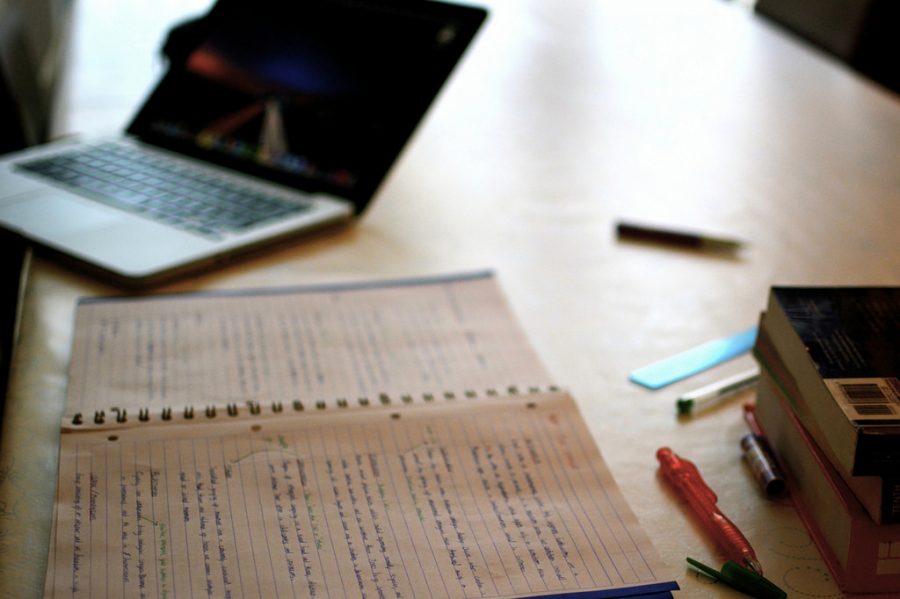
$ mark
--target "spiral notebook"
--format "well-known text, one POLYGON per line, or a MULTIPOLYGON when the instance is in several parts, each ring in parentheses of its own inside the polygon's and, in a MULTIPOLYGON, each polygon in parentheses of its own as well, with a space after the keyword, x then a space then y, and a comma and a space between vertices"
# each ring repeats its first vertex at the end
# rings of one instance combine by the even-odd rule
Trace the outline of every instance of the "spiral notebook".
POLYGON ((528 596, 667 597, 677 588, 617 488, 571 396, 553 385, 489 272, 421 279, 240 292, 81 300, 77 309, 67 402, 61 435, 59 479, 45 596, 89 597, 101 592, 115 596, 316 597, 524 597, 528 596))

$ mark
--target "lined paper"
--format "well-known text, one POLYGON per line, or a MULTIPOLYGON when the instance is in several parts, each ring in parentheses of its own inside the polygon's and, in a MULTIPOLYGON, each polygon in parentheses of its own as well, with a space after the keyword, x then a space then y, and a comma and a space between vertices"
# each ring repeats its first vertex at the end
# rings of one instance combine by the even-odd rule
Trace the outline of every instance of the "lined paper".
POLYGON ((658 584, 663 582, 655 553, 620 496, 570 396, 558 393, 448 400, 274 417, 241 417, 198 425, 180 421, 169 426, 140 426, 112 433, 102 430, 63 434, 55 548, 47 579, 47 596, 68 596, 359 597, 516 597, 658 584))
POLYGON ((606 597, 666 592, 674 587, 610 476, 571 396, 556 391, 490 273, 413 280, 256 291, 87 300, 78 304, 65 418, 61 428, 59 481, 45 591, 48 597, 520 597, 584 592, 606 597))
POLYGON ((519 326, 492 276, 478 274, 354 286, 332 286, 261 291, 248 293, 171 295, 83 302, 78 306, 66 414, 99 410, 195 406, 302 401, 308 405, 320 401, 372 399, 380 394, 414 394, 487 389, 512 385, 547 385, 552 382, 519 326))

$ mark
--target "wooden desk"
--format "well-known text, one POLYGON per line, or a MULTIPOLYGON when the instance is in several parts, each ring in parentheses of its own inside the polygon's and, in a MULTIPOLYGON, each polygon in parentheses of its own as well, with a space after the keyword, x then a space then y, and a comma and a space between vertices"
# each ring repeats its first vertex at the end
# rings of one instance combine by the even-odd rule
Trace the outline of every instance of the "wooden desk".
MULTIPOLYGON (((772 284, 900 284, 900 103, 898 99, 754 17, 740 5, 711 0, 604 2, 593 1, 495 0, 490 20, 359 225, 167 287, 165 291, 281 285, 427 274, 493 267, 536 349, 559 382, 572 390, 623 492, 690 598, 738 596, 685 570, 684 556, 717 563, 711 546, 656 474, 655 449, 664 444, 693 459, 719 493, 721 506, 754 542, 768 573, 796 597, 831 597, 836 591, 789 502, 763 500, 741 461, 738 440, 745 432, 739 400, 690 422, 678 422, 673 406, 675 395, 749 366, 749 356, 654 393, 626 381, 631 369, 754 324, 772 284), (735 260, 616 241, 613 230, 620 217, 719 232, 749 240, 749 246, 735 260)), ((4 424, 0 486, 0 578, 4 597, 39 596, 44 573, 55 482, 58 425, 64 399, 74 303, 77 296, 116 293, 116 289, 37 257, 27 285, 22 328, 4 424)), ((113 63, 101 95, 112 103, 98 115, 96 89, 75 85, 67 126, 77 130, 126 113, 139 99, 132 73, 117 80, 113 63)), ((142 25, 140 15, 115 20, 117 31, 142 25)), ((85 0, 80 11, 94 5, 110 10, 115 3, 85 0)), ((77 27, 89 28, 98 15, 87 13, 77 27)), ((90 64, 81 53, 74 66, 90 64)))

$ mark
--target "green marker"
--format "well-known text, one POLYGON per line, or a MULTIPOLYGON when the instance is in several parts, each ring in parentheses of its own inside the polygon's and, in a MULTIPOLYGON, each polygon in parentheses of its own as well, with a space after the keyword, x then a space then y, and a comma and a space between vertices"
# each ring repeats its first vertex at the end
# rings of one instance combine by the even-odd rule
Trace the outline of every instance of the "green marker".
POLYGON ((753 386, 757 383, 759 376, 758 368, 754 368, 687 393, 679 397, 676 401, 677 414, 683 416, 698 412, 719 404, 729 399, 736 394, 753 386))
POLYGON ((726 561, 720 572, 698 561, 688 557, 687 562, 705 574, 737 590, 759 599, 787 599, 787 594, 772 582, 760 575, 730 560, 726 561))

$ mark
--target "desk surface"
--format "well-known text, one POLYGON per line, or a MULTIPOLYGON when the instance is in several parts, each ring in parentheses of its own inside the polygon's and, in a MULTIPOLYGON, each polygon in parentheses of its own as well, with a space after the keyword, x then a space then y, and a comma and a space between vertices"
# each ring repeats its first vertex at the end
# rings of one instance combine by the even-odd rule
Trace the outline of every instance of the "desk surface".
MULTIPOLYGON (((174 284, 164 290, 218 289, 380 278, 494 268, 516 313, 550 372, 575 395, 601 450, 629 502, 689 597, 738 596, 685 570, 684 556, 717 563, 713 550, 656 474, 655 449, 664 444, 693 459, 719 493, 721 506, 753 541, 768 573, 796 597, 830 597, 838 594, 788 501, 765 501, 742 465, 738 443, 745 430, 739 399, 690 422, 678 422, 673 411, 676 394, 750 366, 749 356, 654 393, 626 381, 632 369, 754 324, 773 284, 900 285, 900 100, 735 5, 711 0, 609 2, 530 0, 495 0, 489 22, 380 191, 377 200, 356 226, 277 249, 213 273, 174 284), (616 241, 616 219, 638 220, 725 234, 748 240, 748 247, 734 259, 616 241)), ((116 289, 37 256, 27 282, 21 333, 4 420, 0 477, 0 594, 12 597, 39 596, 44 573, 55 482, 59 421, 64 398, 74 304, 78 296, 117 293, 116 289)), ((151 81, 152 60, 137 69, 125 65, 150 54, 168 20, 190 11, 180 2, 142 3, 152 15, 127 12, 133 5, 97 0, 76 3, 75 50, 64 129, 94 132, 119 126, 151 81), (135 45, 133 54, 107 51, 125 38, 135 45)))

